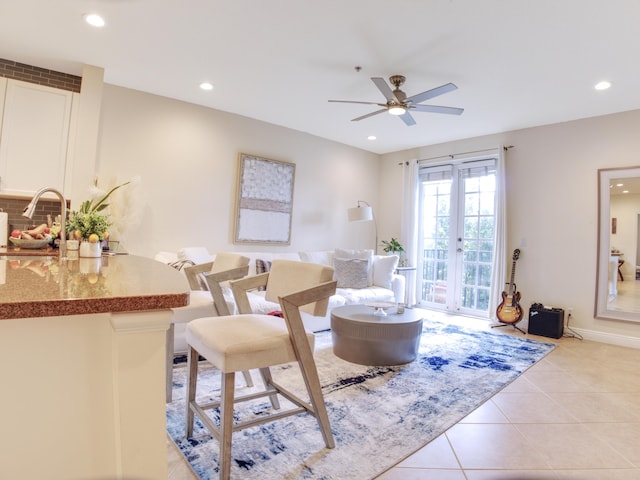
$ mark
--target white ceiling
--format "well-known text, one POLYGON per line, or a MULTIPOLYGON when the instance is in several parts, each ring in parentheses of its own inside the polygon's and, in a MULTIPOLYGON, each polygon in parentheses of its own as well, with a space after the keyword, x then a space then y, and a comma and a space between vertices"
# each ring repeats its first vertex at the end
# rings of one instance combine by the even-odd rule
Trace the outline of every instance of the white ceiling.
POLYGON ((85 63, 105 68, 105 82, 203 105, 302 131, 377 153, 384 153, 459 139, 640 108, 640 0, 323 0, 314 2, 298 0, 5 0, 0 4, 0 57, 79 75, 85 63), (401 120, 384 113, 355 123, 350 120, 379 108, 375 106, 329 103, 328 99, 382 102, 383 98, 369 77, 386 77, 397 73, 408 77, 403 89, 409 96, 453 81, 460 89, 424 103, 465 108, 461 116, 414 112, 417 124, 408 128, 401 120), (99 30, 82 23, 83 13, 99 12, 108 24, 99 30), (594 84, 604 78, 613 82, 613 87, 604 93, 593 90, 594 84), (197 85, 206 80, 215 86, 211 92, 201 91, 197 85), (376 141, 367 140, 368 135, 378 136, 376 141))

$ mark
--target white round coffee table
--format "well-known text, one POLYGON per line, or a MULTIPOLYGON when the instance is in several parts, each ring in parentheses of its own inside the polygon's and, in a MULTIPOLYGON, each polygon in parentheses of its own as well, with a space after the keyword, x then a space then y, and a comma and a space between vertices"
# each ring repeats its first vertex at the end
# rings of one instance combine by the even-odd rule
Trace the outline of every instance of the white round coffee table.
POLYGON ((374 308, 363 305, 351 305, 334 308, 331 313, 331 323, 333 347, 333 353, 340 358, 353 363, 372 366, 397 365, 409 363, 416 359, 422 330, 423 317, 421 310, 411 309, 405 309, 404 313, 400 314, 395 313, 395 307, 388 310, 386 316, 374 315, 374 308))

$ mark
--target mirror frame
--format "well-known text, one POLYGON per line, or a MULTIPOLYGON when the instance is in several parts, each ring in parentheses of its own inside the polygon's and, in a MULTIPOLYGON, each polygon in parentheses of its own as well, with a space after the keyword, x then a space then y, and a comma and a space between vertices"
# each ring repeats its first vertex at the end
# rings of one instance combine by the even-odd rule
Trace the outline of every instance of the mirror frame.
POLYGON ((594 317, 601 319, 618 320, 640 322, 640 314, 608 309, 608 272, 610 257, 610 226, 611 222, 610 205, 610 180, 616 178, 640 177, 640 165, 631 167, 598 169, 598 230, 597 253, 596 286, 594 317))

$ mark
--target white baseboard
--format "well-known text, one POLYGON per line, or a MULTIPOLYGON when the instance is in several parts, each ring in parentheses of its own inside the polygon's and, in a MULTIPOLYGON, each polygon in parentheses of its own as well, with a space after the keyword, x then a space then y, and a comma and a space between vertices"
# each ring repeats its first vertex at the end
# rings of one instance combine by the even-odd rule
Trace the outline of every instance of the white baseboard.
MULTIPOLYGON (((596 331, 571 327, 571 330, 581 335, 585 339, 593 341, 626 347, 640 349, 640 338, 626 336, 622 335, 596 331)), ((567 333, 566 328, 564 333, 567 333)))

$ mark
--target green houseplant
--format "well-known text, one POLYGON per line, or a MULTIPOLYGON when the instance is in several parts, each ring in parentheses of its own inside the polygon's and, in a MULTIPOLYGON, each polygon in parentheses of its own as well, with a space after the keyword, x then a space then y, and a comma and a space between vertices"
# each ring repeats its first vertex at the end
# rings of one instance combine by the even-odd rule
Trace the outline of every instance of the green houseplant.
POLYGON ((126 182, 113 188, 104 195, 97 199, 87 200, 82 203, 78 211, 71 212, 68 223, 67 231, 74 232, 75 239, 91 241, 93 243, 108 239, 108 229, 111 224, 108 214, 102 213, 109 205, 106 201, 114 191, 126 185, 131 182, 126 182))
POLYGON ((381 242, 383 246, 383 251, 388 254, 399 253, 404 253, 405 251, 403 245, 396 239, 392 237, 390 241, 384 240, 381 242))

